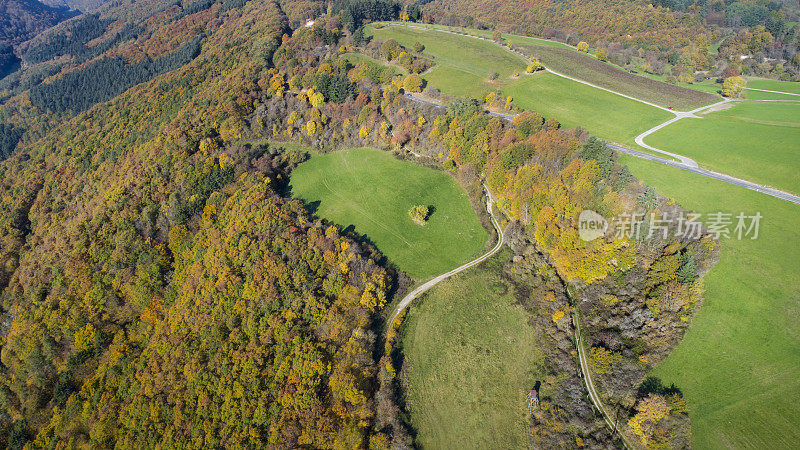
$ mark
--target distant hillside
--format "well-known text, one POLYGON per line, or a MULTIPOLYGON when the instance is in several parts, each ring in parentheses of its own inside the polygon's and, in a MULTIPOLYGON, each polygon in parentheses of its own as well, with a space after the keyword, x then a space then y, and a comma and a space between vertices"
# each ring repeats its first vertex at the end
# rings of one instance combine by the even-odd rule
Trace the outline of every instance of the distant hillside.
POLYGON ((13 46, 25 41, 31 38, 42 31, 78 13, 64 8, 56 8, 42 4, 34 0, 5 0, 0 3, 0 80, 20 62, 13 51, 13 46))
POLYGON ((65 8, 56 8, 42 4, 34 0, 6 0, 0 3, 0 45, 5 44, 16 45, 29 39, 38 33, 66 19, 78 14, 74 11, 70 11, 65 8))
POLYGON ((410 9, 410 19, 447 25, 472 27, 553 39, 573 45, 585 40, 593 48, 602 48, 601 57, 630 70, 639 70, 666 77, 671 81, 691 82, 698 74, 701 80, 707 73, 718 78, 728 66, 731 72, 788 80, 800 80, 800 25, 795 2, 762 2, 729 0, 725 2, 710 2, 704 6, 692 6, 696 2, 679 0, 503 0, 418 0, 410 9))
POLYGON ((463 26, 465 21, 475 26, 496 27, 501 30, 531 35, 549 35, 563 39, 586 40, 591 43, 599 41, 624 42, 635 44, 654 44, 664 47, 683 46, 686 37, 704 32, 702 21, 692 15, 654 6, 635 0, 618 0, 611 2, 605 0, 567 1, 539 0, 508 0, 501 2, 490 0, 438 0, 425 4, 424 12, 438 23, 463 26))
POLYGON ((53 7, 57 7, 78 10, 83 12, 87 12, 97 8, 102 5, 109 2, 109 0, 44 0, 41 2, 53 7))

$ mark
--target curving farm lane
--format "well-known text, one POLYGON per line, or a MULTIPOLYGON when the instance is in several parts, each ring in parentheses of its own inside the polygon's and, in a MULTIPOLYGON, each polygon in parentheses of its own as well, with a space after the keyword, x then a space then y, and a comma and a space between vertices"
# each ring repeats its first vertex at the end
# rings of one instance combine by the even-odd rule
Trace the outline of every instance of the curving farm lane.
POLYGON ((402 310, 403 310, 422 294, 427 291, 440 282, 454 275, 481 263, 495 254, 501 249, 504 241, 503 232, 492 210, 493 200, 489 191, 484 184, 484 189, 487 196, 487 204, 486 206, 491 218, 491 222, 497 231, 498 235, 498 241, 492 249, 480 256, 448 272, 435 277, 422 284, 407 294, 397 305, 390 319, 387 323, 392 324, 402 310))

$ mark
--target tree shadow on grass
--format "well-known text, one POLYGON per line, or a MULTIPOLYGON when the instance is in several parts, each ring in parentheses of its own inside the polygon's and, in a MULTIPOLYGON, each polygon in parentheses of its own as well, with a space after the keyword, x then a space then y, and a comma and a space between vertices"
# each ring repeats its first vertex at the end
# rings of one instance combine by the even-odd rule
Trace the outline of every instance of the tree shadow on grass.
POLYGON ((681 390, 672 384, 668 387, 663 385, 662 381, 657 376, 648 376, 640 385, 637 390, 636 397, 640 399, 647 397, 649 394, 653 393, 665 396, 673 395, 677 394, 678 396, 683 397, 681 390))

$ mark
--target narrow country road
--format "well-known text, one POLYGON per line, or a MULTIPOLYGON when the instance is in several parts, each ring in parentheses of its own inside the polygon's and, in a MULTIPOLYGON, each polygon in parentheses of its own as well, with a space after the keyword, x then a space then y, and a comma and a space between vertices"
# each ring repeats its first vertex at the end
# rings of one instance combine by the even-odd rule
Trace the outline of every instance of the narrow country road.
POLYGON ((687 112, 669 111, 675 114, 675 117, 652 128, 640 134, 635 138, 635 142, 640 146, 649 150, 666 155, 679 160, 685 165, 691 167, 699 167, 696 161, 688 157, 662 150, 651 146, 645 143, 643 139, 649 135, 675 122, 684 118, 693 118, 702 119, 696 113, 721 105, 728 103, 732 100, 724 99, 716 103, 703 106, 687 112))
MULTIPOLYGON (((656 131, 684 118, 700 118, 695 114, 709 108, 732 101, 728 98, 713 104, 703 106, 686 112, 672 110, 608 89, 546 69, 555 75, 568 79, 667 111, 675 115, 673 118, 642 133, 635 138, 636 143, 646 149, 665 155, 678 161, 660 157, 640 151, 629 149, 618 144, 609 142, 609 146, 616 151, 640 158, 682 169, 703 176, 785 200, 800 205, 800 197, 790 193, 724 174, 700 168, 696 161, 691 158, 662 150, 644 143, 643 139, 656 131)), ((490 39, 451 31, 404 24, 385 24, 389 26, 401 26, 420 29, 437 31, 492 42, 490 39)), ((440 108, 445 107, 438 103, 416 97, 410 94, 404 94, 405 97, 413 101, 440 108)), ((512 115, 493 112, 488 112, 489 115, 499 117, 509 121, 513 119, 512 115)), ((497 45, 505 50, 526 58, 522 53, 497 45)), ((752 88, 745 89, 760 90, 752 88)))
MULTIPOLYGON (((678 161, 661 157, 644 152, 627 148, 617 143, 607 142, 608 146, 615 151, 677 168, 720 181, 768 195, 779 199, 788 201, 796 204, 800 204, 800 196, 792 194, 776 189, 761 185, 745 180, 699 167, 696 163, 692 164, 688 164, 683 161, 678 161)), ((405 92, 404 97, 412 101, 443 109, 445 106, 431 101, 419 98, 405 92)), ((509 121, 513 119, 513 115, 493 112, 487 112, 487 114, 504 119, 509 121)), ((688 159, 693 162, 690 158, 674 156, 678 159, 683 158, 688 159)), ((668 122, 671 123, 679 119, 677 117, 668 122)), ((710 105, 699 109, 702 110, 714 105, 710 105)), ((667 152, 661 152, 671 156, 673 155, 667 152)))
POLYGON ((503 232, 492 210, 493 200, 488 189, 484 186, 487 198, 487 210, 490 215, 492 223, 498 234, 498 241, 492 249, 480 256, 448 272, 435 277, 414 289, 405 296, 397 305, 389 321, 387 322, 390 326, 401 312, 417 298, 422 294, 440 282, 454 275, 481 263, 495 254, 501 249, 504 241, 503 232))

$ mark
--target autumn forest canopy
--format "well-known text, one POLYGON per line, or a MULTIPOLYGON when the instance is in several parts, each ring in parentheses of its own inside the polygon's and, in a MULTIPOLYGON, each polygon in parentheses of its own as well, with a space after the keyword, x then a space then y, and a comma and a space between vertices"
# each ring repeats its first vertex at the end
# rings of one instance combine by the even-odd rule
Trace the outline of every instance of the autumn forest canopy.
MULTIPOLYGON (((538 447, 612 447, 616 439, 593 412, 576 372, 570 317, 585 317, 592 366, 600 381, 625 396, 623 427, 646 446, 689 446, 689 414, 679 389, 645 378, 684 335, 703 293, 702 279, 719 258, 719 243, 704 228, 694 235, 614 236, 612 232, 589 242, 579 237, 577 222, 582 210, 591 209, 606 218, 637 212, 644 214, 686 214, 682 207, 636 180, 604 142, 579 127, 566 129, 557 120, 516 106, 496 89, 478 99, 446 97, 420 77, 437 63, 422 46, 365 36, 364 24, 390 19, 492 27, 609 47, 609 59, 628 56, 687 70, 708 67, 715 61, 706 52, 718 31, 707 27, 708 16, 733 8, 734 43, 725 39, 719 53, 796 51, 797 26, 772 24, 781 10, 788 17, 795 11, 770 3, 762 10, 737 9, 725 3, 652 5, 620 0, 619 2, 559 2, 525 9, 522 15, 513 2, 488 9, 488 2, 438 0, 410 4, 387 0, 326 1, 112 1, 93 12, 63 22, 13 50, 24 66, 0 80, 0 444, 9 447, 210 447, 410 448, 416 444, 405 403, 399 321, 387 323, 393 303, 420 279, 410 278, 378 243, 318 214, 313 205, 291 197, 290 174, 314 154, 366 146, 415 164, 424 165, 456 186, 466 212, 495 235, 485 207, 484 187, 491 192, 514 254, 490 269, 515 289, 518 305, 529 313, 545 358, 541 408, 524 425, 531 444, 538 447), (413 101, 403 94, 428 94, 440 107, 413 101), (486 109, 513 115, 513 121, 486 114, 486 109)), ((412 198, 393 214, 416 233, 457 230, 443 225, 448 208, 412 198)), ((480 226, 471 227, 470 253, 484 236, 480 226)), ((796 76, 796 63, 786 63, 783 73, 796 76)))

